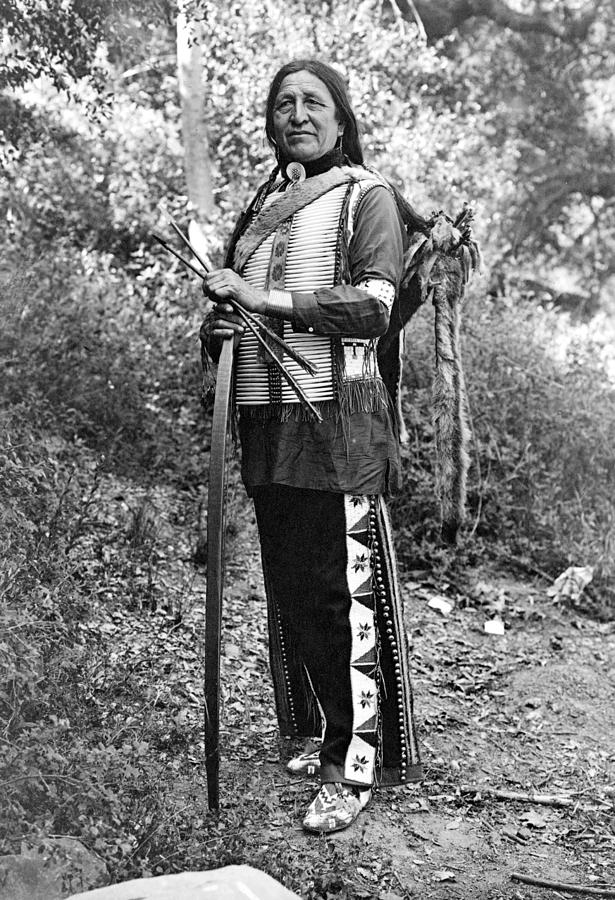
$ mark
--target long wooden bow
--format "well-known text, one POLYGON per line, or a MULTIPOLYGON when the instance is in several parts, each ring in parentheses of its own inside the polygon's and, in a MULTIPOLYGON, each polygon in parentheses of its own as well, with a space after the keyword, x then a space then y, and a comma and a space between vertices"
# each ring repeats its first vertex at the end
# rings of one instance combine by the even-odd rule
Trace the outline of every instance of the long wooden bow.
MULTIPOLYGON (((224 578, 225 495, 226 491, 226 452, 234 353, 233 338, 229 337, 223 343, 218 366, 212 425, 207 506, 207 556, 204 687, 205 705, 205 764, 207 779, 209 808, 218 810, 219 806, 219 703, 222 609, 224 578)), ((322 421, 322 417, 298 382, 274 353, 265 339, 265 335, 312 376, 317 368, 273 331, 269 330, 251 314, 232 299, 227 299, 229 303, 268 354, 301 403, 317 421, 322 421)), ((175 222, 170 218, 170 223, 177 235, 200 263, 205 273, 209 270, 207 265, 175 222)), ((203 273, 171 247, 161 236, 154 234, 154 238, 169 252, 201 278, 203 273)))
POLYGON ((226 471, 226 451, 233 362, 233 339, 229 338, 224 341, 218 367, 212 424, 207 507, 207 564, 205 642, 205 762, 208 792, 208 804, 210 809, 219 809, 219 698, 222 606, 224 579, 224 554, 226 471))

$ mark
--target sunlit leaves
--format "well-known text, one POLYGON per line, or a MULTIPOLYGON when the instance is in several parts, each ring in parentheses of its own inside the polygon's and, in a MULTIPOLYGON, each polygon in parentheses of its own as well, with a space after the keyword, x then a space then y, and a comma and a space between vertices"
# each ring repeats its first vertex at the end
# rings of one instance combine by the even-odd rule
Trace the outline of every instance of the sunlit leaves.
POLYGON ((0 62, 0 89, 19 86, 41 75, 47 75, 59 89, 70 89, 72 81, 88 76, 100 85, 103 74, 96 61, 97 47, 102 37, 104 21, 101 5, 95 5, 73 0, 3 0, 1 21, 4 53, 0 62))

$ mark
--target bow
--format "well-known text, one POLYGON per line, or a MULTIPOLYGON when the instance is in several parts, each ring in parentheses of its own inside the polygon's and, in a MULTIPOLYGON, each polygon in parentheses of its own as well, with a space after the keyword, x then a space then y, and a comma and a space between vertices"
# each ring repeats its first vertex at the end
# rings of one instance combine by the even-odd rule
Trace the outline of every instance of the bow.
POLYGON ((223 344, 218 366, 212 425, 209 472, 207 514, 207 563, 205 641, 205 764, 207 776, 208 804, 210 809, 219 809, 219 694, 222 608, 224 573, 224 523, 226 480, 226 450, 233 363, 233 338, 227 338, 223 344))
MULTIPOLYGON (((207 555, 204 692, 205 700, 205 765, 207 777, 209 809, 219 809, 219 699, 222 609, 224 578, 224 553, 226 474, 226 450, 233 366, 233 338, 229 337, 223 341, 218 367, 212 424, 207 507, 207 555)), ((271 340, 308 373, 314 375, 317 368, 274 332, 267 328, 231 298, 224 301, 229 303, 271 358, 302 404, 319 421, 323 421, 319 411, 310 401, 298 382, 274 353, 264 337, 271 340)), ((155 240, 194 273, 203 278, 203 273, 171 247, 162 237, 154 233, 155 240)), ((193 253, 205 272, 209 271, 207 265, 173 219, 169 219, 171 226, 187 248, 193 253)))

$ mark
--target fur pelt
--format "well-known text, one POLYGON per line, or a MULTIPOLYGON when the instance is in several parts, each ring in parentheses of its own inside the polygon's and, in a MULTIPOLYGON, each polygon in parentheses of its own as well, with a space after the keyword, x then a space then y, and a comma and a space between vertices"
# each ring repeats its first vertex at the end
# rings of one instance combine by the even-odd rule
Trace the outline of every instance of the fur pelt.
POLYGON ((433 412, 436 441, 436 472, 441 506, 442 536, 448 543, 454 543, 464 516, 466 484, 469 462, 467 450, 469 429, 467 422, 465 389, 459 342, 460 315, 465 286, 474 271, 480 267, 480 252, 471 230, 473 215, 470 207, 466 205, 454 221, 441 212, 433 214, 430 220, 419 220, 415 214, 405 217, 409 240, 404 259, 404 273, 392 311, 388 332, 380 340, 378 350, 379 366, 393 400, 399 405, 402 358, 400 343, 405 325, 427 299, 433 299, 436 312, 436 362, 433 386, 433 412))
POLYGON ((433 286, 433 301, 435 308, 435 340, 436 366, 433 384, 433 415, 437 454, 437 478, 442 514, 442 537, 449 543, 455 542, 458 529, 463 521, 469 458, 467 450, 469 436, 466 395, 459 342, 460 332, 460 310, 464 287, 462 269, 459 260, 441 255, 434 266, 431 276, 433 286))

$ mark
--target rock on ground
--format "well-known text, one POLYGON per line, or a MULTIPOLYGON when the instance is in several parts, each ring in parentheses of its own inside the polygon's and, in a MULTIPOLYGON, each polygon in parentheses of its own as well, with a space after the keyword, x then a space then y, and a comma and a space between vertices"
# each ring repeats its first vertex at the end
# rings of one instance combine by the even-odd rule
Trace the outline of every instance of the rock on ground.
POLYGON ((298 895, 288 890, 268 875, 249 866, 240 865, 202 872, 189 872, 173 875, 134 880, 84 893, 73 895, 67 900, 133 900, 137 897, 141 900, 203 900, 208 897, 218 900, 243 900, 247 897, 257 900, 299 900, 298 895))
POLYGON ((66 895, 67 890, 77 890, 100 881, 107 873, 106 865, 77 839, 65 837, 47 841, 45 852, 30 851, 0 857, 0 900, 58 900, 66 895))

